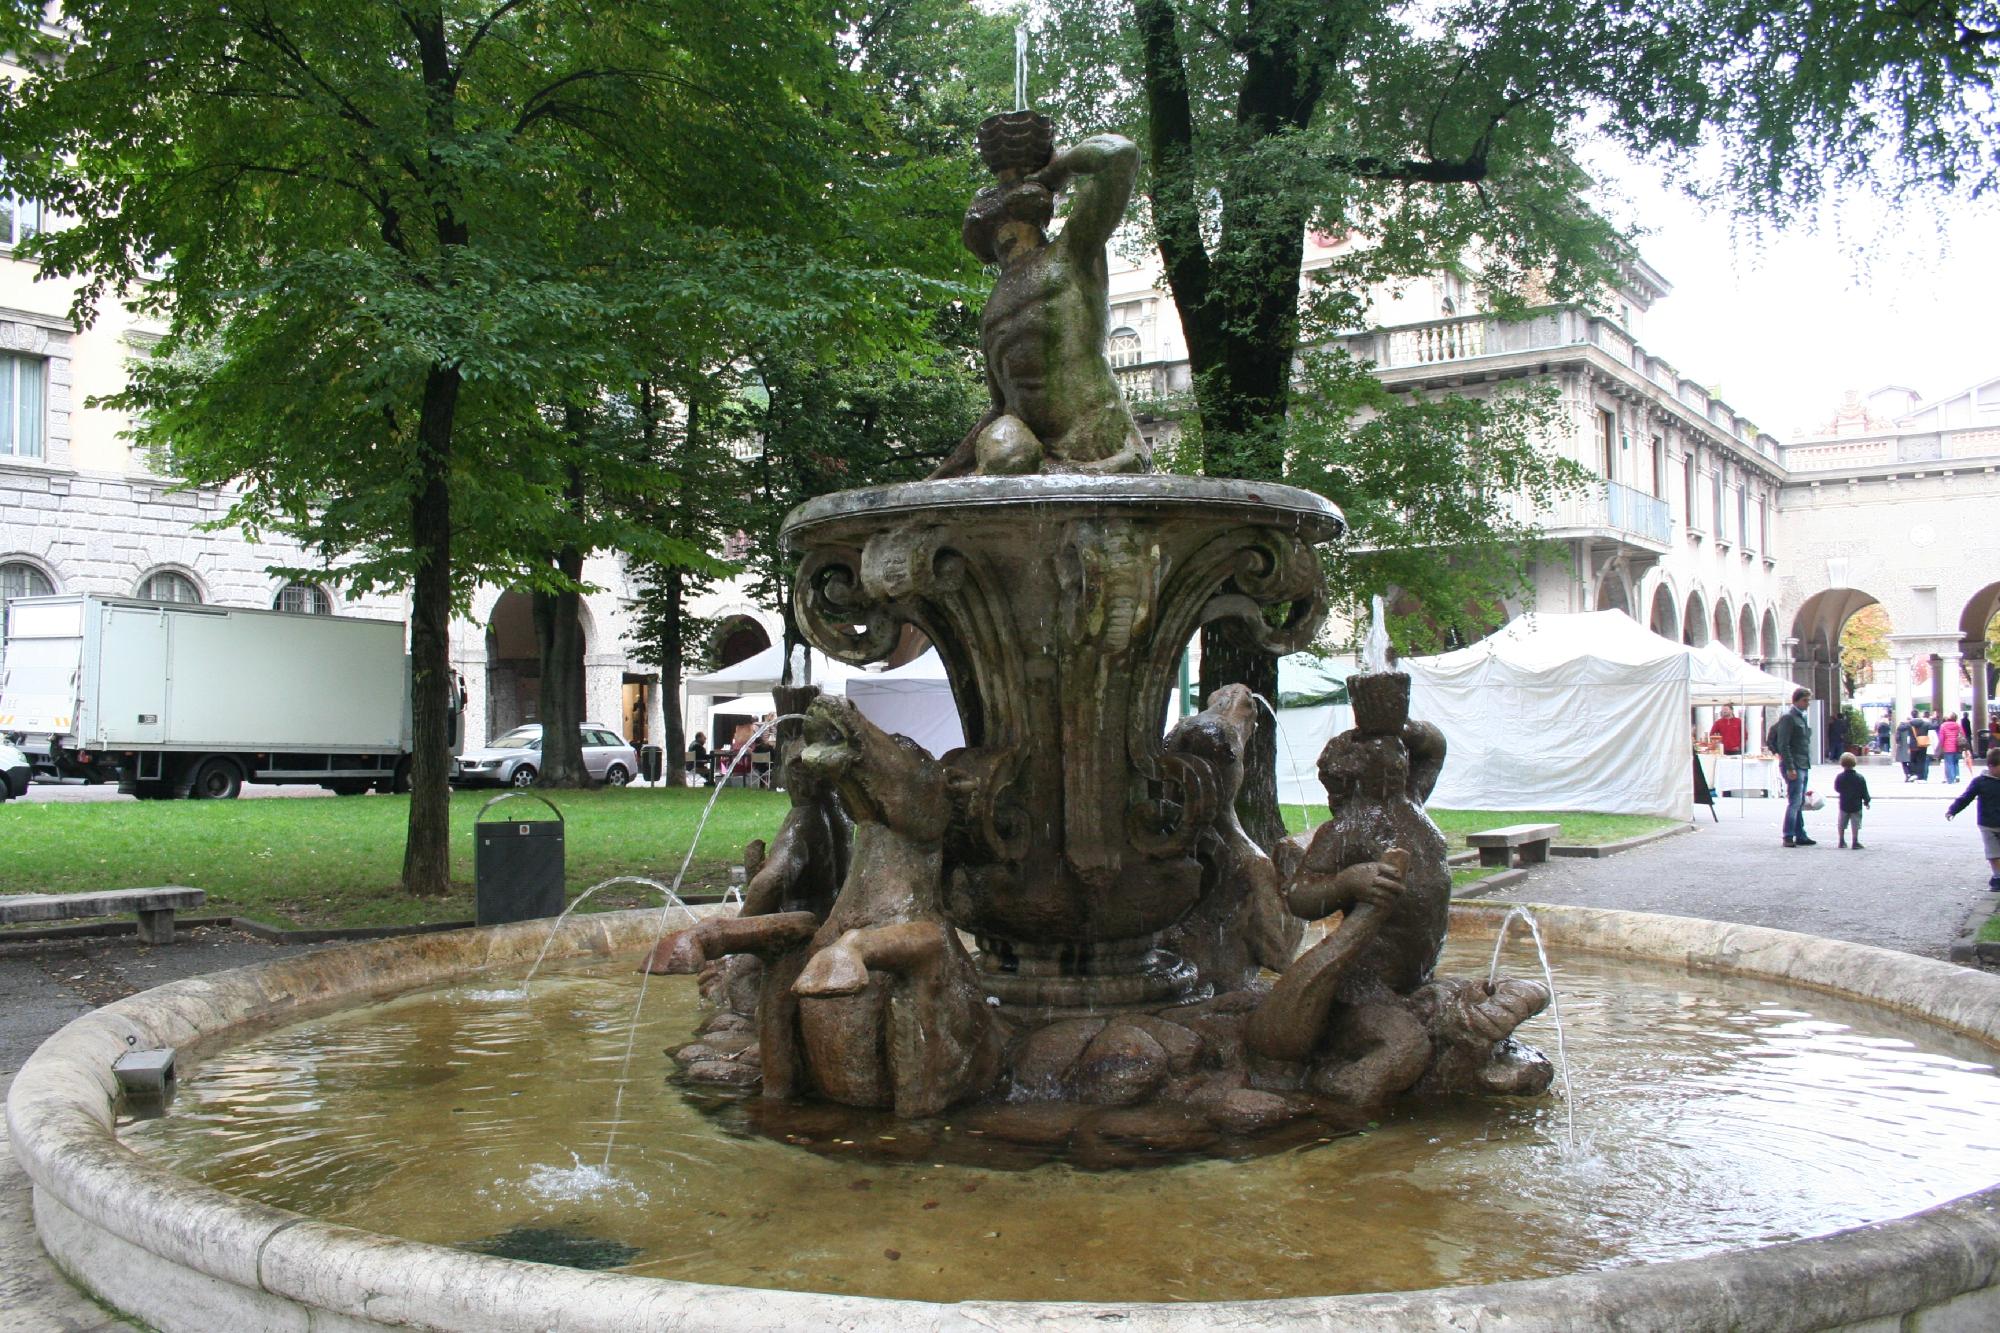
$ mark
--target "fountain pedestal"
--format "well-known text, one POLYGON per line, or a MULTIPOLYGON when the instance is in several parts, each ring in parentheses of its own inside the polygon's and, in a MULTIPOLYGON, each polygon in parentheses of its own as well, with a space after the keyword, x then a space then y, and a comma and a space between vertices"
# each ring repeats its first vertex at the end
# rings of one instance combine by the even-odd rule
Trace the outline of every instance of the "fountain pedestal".
POLYGON ((1159 934, 1187 912, 1203 888, 1196 843, 1218 810, 1218 776, 1206 759, 1163 749, 1167 704, 1188 639, 1206 622, 1233 618, 1273 654, 1309 644, 1326 611, 1315 545, 1343 530, 1339 511, 1321 497, 1286 486, 1162 475, 1054 475, 956 478, 850 491, 808 502, 787 519, 784 541, 800 562, 794 598, 800 624, 815 646, 853 665, 885 659, 909 624, 935 642, 953 686, 967 745, 944 757, 952 809, 946 844, 945 912, 980 941, 982 977, 1006 1004, 1047 1010, 1170 1001, 1196 984, 1194 971, 1156 947, 1159 934))

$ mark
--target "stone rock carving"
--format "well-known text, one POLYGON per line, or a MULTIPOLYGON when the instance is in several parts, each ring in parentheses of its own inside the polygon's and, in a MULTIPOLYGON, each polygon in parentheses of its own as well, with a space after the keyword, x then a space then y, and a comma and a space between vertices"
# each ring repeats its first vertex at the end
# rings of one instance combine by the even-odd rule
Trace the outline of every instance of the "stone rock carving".
POLYGON ((1234 803, 1243 775, 1243 756, 1257 722, 1257 704, 1246 686, 1231 684, 1211 695, 1204 711, 1180 722, 1166 740, 1168 752, 1198 754, 1218 775, 1214 816, 1196 847, 1203 870, 1202 891, 1194 907, 1163 936, 1163 944, 1196 966, 1202 977, 1222 990, 1238 990, 1254 982, 1260 967, 1282 972, 1290 963, 1303 935, 1303 921, 1292 913, 1281 895, 1277 868, 1238 823, 1234 803))
POLYGON ((830 1099, 854 1106, 892 1106, 899 1116, 925 1116, 988 1089, 999 1076, 1005 1035, 941 906, 942 847, 947 811, 943 771, 914 741, 884 733, 843 699, 820 698, 809 709, 800 767, 836 789, 855 822, 853 854, 839 893, 811 942, 811 957, 793 984, 808 1077, 830 1099))
POLYGON ((971 1140, 1110 1166, 1184 1152, 1240 1152, 1330 1137, 1406 1091, 1530 1095, 1549 1086, 1549 1063, 1512 1034, 1551 999, 1540 984, 1435 977, 1451 897, 1445 840, 1423 809, 1446 756, 1440 733, 1408 717, 1409 677, 1385 671, 1350 678, 1358 722, 1320 755, 1330 819, 1267 853, 1247 836, 1234 812, 1256 699, 1232 684, 1163 736, 1184 646, 1203 625, 1229 619, 1273 654, 1308 645, 1327 608, 1317 545, 1341 532, 1340 513, 1319 497, 1279 485, 1151 474, 1104 357, 1103 243, 1131 191, 1132 145, 1108 135, 1056 152, 1046 120, 1020 112, 984 127, 981 149, 1000 179, 967 213, 966 243, 1004 266, 984 325, 993 408, 934 480, 820 496, 789 516, 782 537, 799 564, 793 606, 805 637, 857 666, 887 658, 913 627, 935 644, 949 676, 967 743, 936 759, 834 698, 812 701, 791 776, 793 807, 751 880, 742 916, 688 930, 661 949, 658 966, 700 973, 719 1010, 675 1057, 691 1081, 743 1088, 762 1082, 750 1127, 800 1143, 935 1158, 957 1151, 946 1119, 971 1140), (1065 230, 1047 239, 1053 195, 1072 183, 1076 198, 1065 230), (1339 913, 1338 925, 1300 955, 1305 922, 1339 913))
POLYGON ((966 212, 961 237, 975 256, 1002 269, 982 315, 982 340, 992 406, 933 475, 1145 471, 1151 454, 1134 421, 1106 357, 1108 270, 1105 248, 1130 199, 1139 164, 1136 144, 1106 133, 1056 151, 1050 122, 1031 111, 991 118, 980 130, 980 150, 998 183, 980 191, 966 212), (1057 194, 1071 190, 1070 210, 1059 235, 1048 237, 1057 194))

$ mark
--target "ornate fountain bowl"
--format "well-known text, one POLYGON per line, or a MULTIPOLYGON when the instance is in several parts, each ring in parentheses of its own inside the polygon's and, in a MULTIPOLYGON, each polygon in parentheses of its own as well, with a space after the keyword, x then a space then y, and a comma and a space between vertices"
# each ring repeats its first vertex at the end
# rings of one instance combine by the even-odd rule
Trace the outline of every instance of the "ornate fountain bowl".
POLYGON ((1317 545, 1344 531, 1342 514, 1323 497, 1282 485, 1152 474, 959 477, 842 492, 801 505, 784 524, 786 548, 799 558, 794 609, 808 640, 852 665, 885 659, 909 624, 936 643, 951 681, 967 744, 944 758, 954 802, 946 865, 946 912, 981 942, 983 966, 1003 1000, 1049 1006, 1148 1002, 1193 984, 1189 971, 1155 949, 1156 936, 1192 906, 1202 886, 1195 841, 1217 806, 1217 777, 1205 760, 1163 748, 1167 705, 1186 643, 1204 623, 1232 619, 1274 655, 1309 644, 1326 611, 1317 545))

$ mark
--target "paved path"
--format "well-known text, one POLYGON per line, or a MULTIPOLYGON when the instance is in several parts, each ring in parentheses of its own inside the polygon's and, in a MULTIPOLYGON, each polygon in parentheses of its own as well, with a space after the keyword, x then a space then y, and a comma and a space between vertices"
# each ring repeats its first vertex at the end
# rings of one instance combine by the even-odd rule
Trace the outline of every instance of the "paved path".
MULTIPOLYGON (((22 1063, 43 1040, 68 1021, 98 1005, 170 981, 303 952, 303 946, 277 946, 231 930, 183 930, 176 944, 155 949, 128 937, 41 943, 0 944, 0 1101, 22 1063)), ((4 1121, 0 1121, 0 1333, 94 1333, 131 1328, 71 1286, 46 1258, 33 1231, 29 1183, 7 1148, 4 1121)))
MULTIPOLYGON (((1602 860, 1557 859, 1531 870, 1527 879, 1493 895, 1510 901, 1617 908, 1733 921, 1804 932, 1942 958, 1970 920, 2000 905, 2000 896, 1986 892, 1988 871, 1969 812, 1948 823, 1942 813, 1954 793, 1940 782, 1903 785, 1899 775, 1868 774, 1875 804, 1864 814, 1863 851, 1836 848, 1834 808, 1806 815, 1808 832, 1819 845, 1787 850, 1780 841, 1781 804, 1772 799, 1721 800, 1714 823, 1700 806, 1691 831, 1602 860)), ((1814 769, 1813 786, 1830 788, 1831 770, 1814 769)))

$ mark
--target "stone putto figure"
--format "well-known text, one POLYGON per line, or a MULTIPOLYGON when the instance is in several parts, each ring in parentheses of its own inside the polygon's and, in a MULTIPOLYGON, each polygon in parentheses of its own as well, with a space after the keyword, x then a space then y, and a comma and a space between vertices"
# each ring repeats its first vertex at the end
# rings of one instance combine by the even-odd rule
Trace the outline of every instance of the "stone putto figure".
POLYGON ((1107 245, 1129 202, 1138 167, 1138 150, 1130 140, 1109 133, 1054 151, 1050 122, 1031 111, 993 117, 980 130, 980 153, 999 181, 980 191, 965 214, 962 237, 974 255, 1001 268, 982 318, 982 342, 992 406, 932 476, 1146 471, 1151 456, 1124 400, 1103 349, 1109 328, 1107 245), (1066 188, 1071 192, 1071 208, 1060 233, 1048 236, 1057 195, 1066 188))

